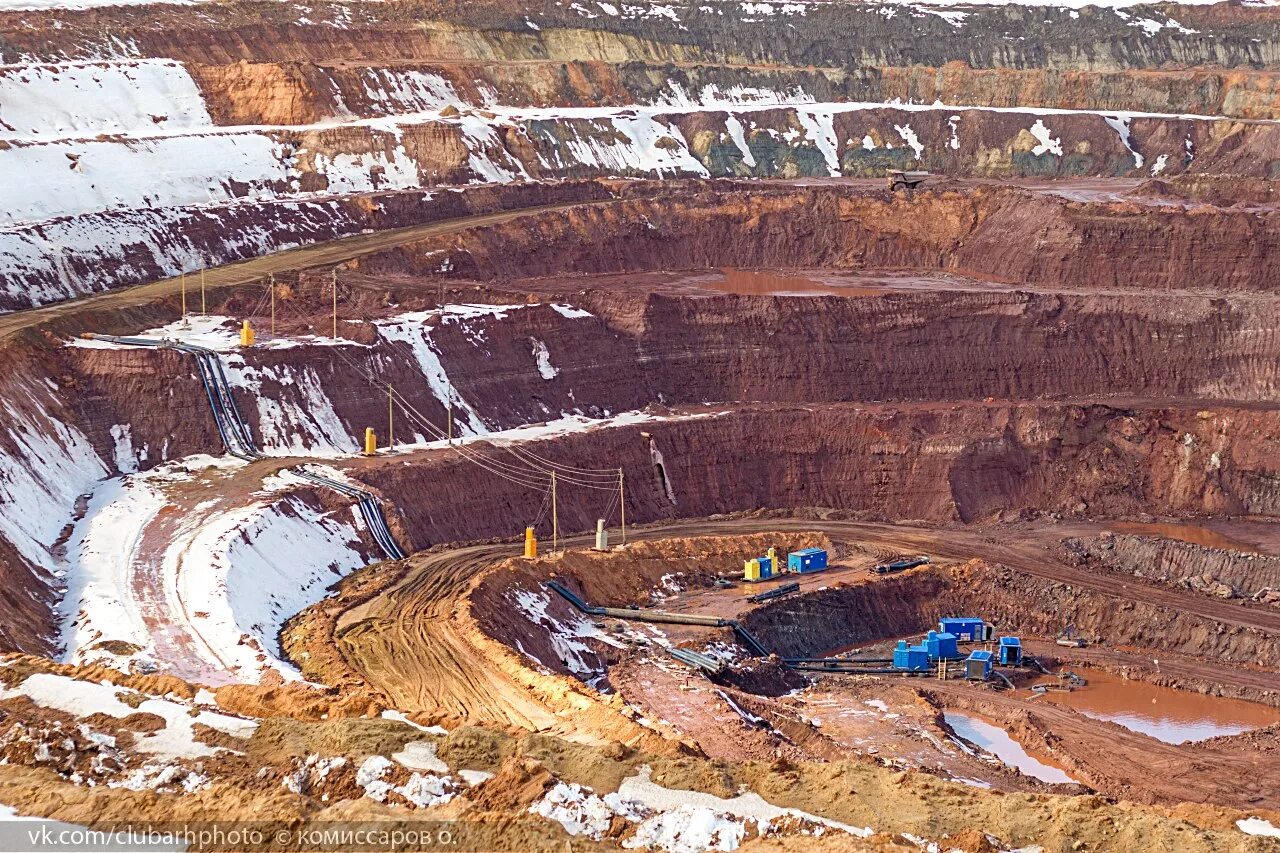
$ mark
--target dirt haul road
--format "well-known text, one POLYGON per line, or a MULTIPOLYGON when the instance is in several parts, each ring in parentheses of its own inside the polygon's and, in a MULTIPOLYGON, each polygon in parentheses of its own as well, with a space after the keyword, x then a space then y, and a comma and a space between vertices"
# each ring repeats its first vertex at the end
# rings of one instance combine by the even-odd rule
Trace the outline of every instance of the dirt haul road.
MULTIPOLYGON (((466 593, 487 567, 515 553, 514 544, 480 545, 410 558, 408 572, 392 587, 338 616, 333 639, 343 661, 366 685, 387 696, 395 707, 458 720, 520 728, 543 728, 592 739, 601 732, 580 717, 565 719, 566 708, 585 709, 602 701, 567 678, 532 677, 532 673, 513 652, 483 636, 470 620, 466 593), (553 682, 561 685, 550 693, 539 693, 540 685, 553 682)), ((905 552, 921 552, 959 560, 979 558, 1047 579, 1122 599, 1136 599, 1215 620, 1226 626, 1280 633, 1280 613, 1173 589, 1134 584, 1057 562, 1046 544, 1026 538, 994 541, 987 531, 933 530, 888 524, 800 519, 746 519, 717 521, 698 520, 635 530, 632 540, 687 536, 744 534, 788 530, 819 530, 839 541, 853 541, 905 552)), ((565 541, 570 547, 587 543, 585 536, 565 541)), ((1207 664, 1205 670, 1230 677, 1207 664)))
MULTIPOLYGON (((211 268, 204 271, 205 289, 210 292, 260 281, 269 275, 338 264, 414 241, 479 227, 495 225, 530 215, 577 207, 590 207, 612 204, 610 200, 564 202, 446 220, 342 238, 211 268)), ((0 340, 4 340, 25 329, 85 312, 111 311, 141 306, 181 294, 182 277, 174 277, 34 309, 14 312, 0 317, 0 340)), ((187 275, 187 299, 198 304, 200 281, 198 275, 187 275)))

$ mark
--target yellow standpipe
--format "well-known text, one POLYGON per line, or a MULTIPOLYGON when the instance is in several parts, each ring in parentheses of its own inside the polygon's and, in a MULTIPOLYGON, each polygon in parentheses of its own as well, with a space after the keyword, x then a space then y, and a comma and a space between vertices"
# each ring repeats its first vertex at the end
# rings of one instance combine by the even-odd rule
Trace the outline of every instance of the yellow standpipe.
POLYGON ((538 544, 533 527, 527 527, 525 531, 524 557, 531 559, 538 557, 538 544))
POLYGON ((240 345, 243 347, 250 347, 254 345, 255 339, 255 333, 250 324, 249 320, 244 320, 240 332, 240 345))
POLYGON ((366 455, 375 455, 377 450, 377 443, 375 431, 372 427, 367 427, 365 433, 365 447, 364 451, 366 455))
POLYGON ((771 546, 766 553, 770 561, 771 573, 775 576, 781 574, 785 571, 785 567, 780 566, 778 562, 776 548, 771 546))

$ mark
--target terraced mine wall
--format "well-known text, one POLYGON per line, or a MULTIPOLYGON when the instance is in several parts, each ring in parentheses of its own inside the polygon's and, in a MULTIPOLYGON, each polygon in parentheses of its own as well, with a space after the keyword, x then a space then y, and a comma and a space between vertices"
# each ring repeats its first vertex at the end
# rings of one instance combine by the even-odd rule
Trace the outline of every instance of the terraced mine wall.
POLYGON ((955 176, 1014 177, 1230 175, 1280 176, 1280 142, 1275 119, 1277 21, 1272 10, 1235 7, 1113 10, 875 7, 770 3, 630 6, 580 4, 534 11, 490 3, 471 7, 400 1, 381 8, 331 2, 301 10, 243 1, 192 14, 170 5, 141 16, 128 7, 0 13, 0 172, 30 175, 58 192, 31 193, 22 181, 0 186, 0 309, 18 308, 393 224, 399 216, 364 195, 483 184, 607 177, 881 177, 887 169, 922 168, 955 176))
POLYGON ((307 12, 263 2, 228 3, 194 18, 190 35, 169 26, 182 10, 163 10, 143 20, 118 7, 57 13, 17 12, 5 15, 3 62, 25 59, 84 59, 100 53, 167 55, 186 61, 227 62, 275 53, 276 59, 351 60, 432 55, 447 59, 537 59, 617 61, 634 58, 830 67, 923 65, 936 66, 961 59, 979 67, 1077 67, 1101 70, 1156 67, 1165 64, 1252 66, 1280 61, 1275 10, 1225 5, 1176 8, 1176 22, 1158 5, 1130 10, 978 7, 947 16, 911 8, 763 2, 746 9, 737 3, 621 5, 618 16, 590 4, 529 9, 496 0, 476 3, 401 2, 382 7, 326 2, 312 4, 307 12), (58 32, 28 25, 53 17, 63 22, 58 32))
MULTIPOLYGON (((1251 440, 1234 441, 1221 431, 1228 422, 1244 436, 1271 429, 1275 414, 1219 409, 1202 418, 1191 412, 1046 405, 1017 407, 972 405, 921 408, 889 413, 849 406, 781 408, 648 424, 563 438, 531 448, 541 455, 593 467, 622 464, 628 474, 628 519, 636 522, 757 508, 833 507, 861 519, 907 518, 967 522, 996 517, 1015 518, 1043 513, 1119 516, 1141 513, 1194 514, 1270 512, 1280 497, 1280 487, 1266 462, 1245 463, 1251 440), (655 446, 662 456, 661 477, 650 453, 655 446)), ((441 454, 413 466, 388 464, 364 469, 359 474, 393 501, 415 546, 519 533, 502 529, 490 519, 537 519, 544 495, 479 472, 473 465, 441 454)), ((590 530, 608 502, 599 493, 561 489, 559 518, 562 530, 590 530)))
MULTIPOLYGON (((1033 510, 1089 515, 1275 513, 1280 497, 1268 436, 1273 433, 1277 359, 1273 303, 1252 296, 1156 299, 1146 295, 1046 295, 1021 292, 910 292, 864 298, 674 297, 620 292, 522 293, 528 282, 505 286, 514 304, 433 314, 433 298, 413 279, 355 274, 341 285, 359 322, 343 323, 341 344, 249 349, 222 357, 258 443, 272 453, 356 454, 365 426, 385 427, 386 389, 365 374, 390 382, 426 422, 443 429, 452 399, 457 435, 474 436, 576 412, 598 418, 659 403, 685 406, 753 399, 760 410, 705 419, 655 423, 561 439, 542 445, 557 458, 592 467, 626 466, 633 491, 628 515, 635 521, 762 507, 828 506, 883 517, 970 521, 1033 510), (1183 396, 1245 401, 1180 407, 1183 396), (1052 402, 1057 397, 1108 401, 1106 406, 1052 402), (654 468, 653 448, 663 457, 662 479, 654 468), (1019 406, 995 400, 1040 400, 1019 406)), ((48 642, 49 555, 64 545, 80 501, 101 478, 197 453, 222 452, 203 390, 189 360, 165 351, 65 346, 84 326, 73 317, 46 331, 11 339, 3 352, 8 427, 0 433, 6 537, 5 570, 13 614, 4 627, 15 647, 48 642)), ((396 533, 407 546, 514 534, 493 519, 536 517, 543 496, 481 473, 444 450, 411 465, 375 462, 355 472, 389 497, 396 533)), ((327 334, 325 284, 306 278, 280 310, 286 332, 327 334)), ((123 314, 93 331, 130 333, 174 319, 163 304, 123 314)), ((597 495, 562 495, 565 529, 589 529, 601 510, 597 495)), ((253 290, 216 309, 248 317, 263 294, 253 290)), ((400 443, 432 436, 401 413, 396 432, 400 443)), ((452 298, 465 298, 462 282, 444 277, 452 298)))
POLYGON ((527 276, 720 268, 869 269, 932 270, 973 276, 990 282, 1064 289, 1174 290, 1271 291, 1280 256, 1274 212, 1177 203, 1165 205, 1115 201, 1078 201, 1013 187, 942 186, 908 197, 883 191, 780 187, 754 191, 730 185, 730 189, 633 200, 592 209, 546 212, 532 228, 529 221, 473 229, 452 236, 413 243, 361 259, 357 267, 365 273, 437 274, 447 258, 447 277, 507 280, 527 276))
MULTIPOLYGON (((457 434, 469 436, 558 418, 575 411, 597 418, 651 404, 690 405, 739 400, 788 403, 895 402, 927 404, 955 400, 1099 399, 1117 402, 1195 396, 1266 403, 1278 392, 1275 305, 1265 300, 1177 299, 1166 303, 1149 297, 946 292, 793 299, 721 295, 693 299, 602 293, 573 296, 579 307, 569 309, 546 293, 523 303, 457 315, 407 314, 343 325, 341 345, 246 349, 224 357, 258 442, 264 448, 353 453, 365 427, 385 424, 386 381, 428 422, 443 428, 451 393, 457 434), (450 391, 427 378, 438 366, 450 391)), ((133 444, 156 451, 134 463, 148 468, 163 459, 216 450, 217 440, 193 366, 175 352, 53 346, 13 358, 22 369, 65 385, 73 423, 109 458, 114 455, 113 427, 129 423, 133 444)), ((430 436, 427 427, 406 417, 400 428, 400 441, 430 436)), ((377 289, 364 297, 381 301, 386 292, 377 289)))

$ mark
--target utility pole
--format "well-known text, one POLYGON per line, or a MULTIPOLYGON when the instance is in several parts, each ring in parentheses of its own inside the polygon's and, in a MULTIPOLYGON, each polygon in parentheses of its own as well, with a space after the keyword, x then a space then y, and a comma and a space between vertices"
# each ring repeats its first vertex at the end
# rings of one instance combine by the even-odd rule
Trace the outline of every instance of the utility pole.
POLYGON ((270 295, 270 304, 271 318, 270 331, 273 338, 276 333, 276 290, 274 278, 274 274, 271 274, 269 279, 270 295))
POLYGON ((181 272, 180 285, 181 292, 182 312, 183 319, 185 324, 188 313, 186 293, 186 277, 185 270, 181 272))
POLYGON ((626 545, 626 528, 625 505, 624 474, 621 466, 618 470, 619 482, 618 480, 619 490, 619 503, 621 515, 621 544, 626 545))
POLYGON ((201 300, 201 312, 202 316, 207 315, 207 308, 205 282, 205 271, 202 267, 200 278, 201 300))
POLYGON ((448 402, 447 423, 447 433, 448 443, 451 447, 453 436, 453 424, 454 420, 453 415, 453 406, 451 398, 448 402))
POLYGON ((553 542, 552 551, 553 555, 557 551, 558 539, 558 518, 557 495, 557 479, 554 469, 551 473, 552 518, 553 528, 553 542))
POLYGON ((393 386, 388 382, 388 449, 394 449, 394 395, 393 386))
POLYGON ((337 331, 337 295, 336 272, 336 267, 331 271, 332 293, 332 338, 336 341, 338 336, 337 331))

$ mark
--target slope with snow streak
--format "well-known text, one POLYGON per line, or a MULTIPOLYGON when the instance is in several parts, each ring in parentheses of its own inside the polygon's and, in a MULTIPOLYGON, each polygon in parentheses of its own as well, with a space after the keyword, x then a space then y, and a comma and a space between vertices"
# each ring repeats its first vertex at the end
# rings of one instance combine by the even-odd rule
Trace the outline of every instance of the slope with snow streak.
POLYGON ((64 601, 66 660, 75 663, 101 662, 127 670, 169 673, 198 683, 255 682, 272 669, 288 679, 299 675, 280 659, 277 637, 284 620, 320 597, 329 585, 372 559, 369 547, 362 542, 353 510, 323 511, 297 490, 304 482, 284 474, 263 482, 238 461, 201 457, 106 482, 95 492, 85 519, 78 524, 68 549, 70 586, 64 601), (257 479, 262 489, 245 495, 243 489, 257 479))
MULTIPOLYGON (((672 177, 883 174, 884 169, 923 164, 940 171, 968 174, 1104 174, 1137 172, 1145 159, 1165 156, 1164 174, 1211 161, 1221 136, 1214 116, 901 103, 817 102, 801 90, 706 86, 692 94, 677 84, 650 103, 603 107, 536 108, 467 103, 446 79, 425 72, 369 71, 364 93, 386 114, 372 118, 331 117, 314 124, 215 126, 189 72, 170 60, 0 68, 0 140, 0 173, 27 174, 35 181, 0 183, 0 281, 11 299, 38 304, 101 286, 138 280, 141 275, 193 269, 209 260, 253 255, 296 244, 299 238, 267 204, 315 202, 354 194, 571 177, 672 177), (233 217, 238 221, 193 245, 185 232, 207 220, 233 217), (118 247, 137 243, 144 249, 123 255, 118 247)), ((297 231, 314 230, 325 217, 345 219, 341 211, 316 207, 298 222, 297 231)), ((1244 136, 1267 134, 1246 123, 1244 136)))
POLYGON ((211 126, 213 122, 197 84, 182 64, 167 60, 139 60, 122 62, 70 63, 60 65, 0 66, 0 140, 15 141, 148 132, 170 132, 211 126))
MULTIPOLYGON (((911 127, 911 113, 1018 115, 1036 138, 1046 116, 1072 117, 1079 137, 1086 119, 1090 136, 1116 116, 1153 118, 1168 122, 1217 121, 1222 117, 931 104, 786 102, 779 98, 777 103, 754 102, 733 106, 678 105, 543 109, 500 107, 453 116, 431 112, 294 127, 138 128, 115 138, 32 138, 0 150, 0 170, 37 175, 44 192, 32 193, 28 183, 0 186, 4 223, 13 226, 111 210, 180 207, 417 188, 427 183, 440 183, 445 168, 465 182, 506 183, 531 179, 598 176, 705 177, 712 173, 706 154, 699 156, 695 137, 678 126, 683 117, 702 116, 736 134, 725 122, 751 116, 751 127, 792 148, 818 151, 831 175, 846 174, 842 158, 850 140, 863 138, 862 127, 837 133, 835 117, 844 116, 842 131, 862 113, 867 127, 888 126, 876 113, 894 113, 890 126, 908 128, 919 138, 926 130, 911 127), (469 153, 462 171, 432 154, 425 141, 437 135, 453 136, 469 153), (314 142, 329 148, 304 159, 295 141, 304 133, 317 133, 314 142), (510 145, 494 131, 514 129, 524 144, 510 145), (336 135, 339 128, 360 129, 361 134, 336 135), (302 190, 303 182, 323 189, 302 190)), ((935 134, 931 120, 928 135, 912 146, 917 160, 928 150, 945 154, 956 128, 935 134)), ((958 138, 966 150, 974 144, 961 121, 958 138)), ((1164 152, 1179 158, 1183 153, 1180 138, 1164 152)))
MULTIPOLYGON (((454 414, 455 436, 465 438, 486 435, 508 423, 526 423, 528 419, 496 418, 491 407, 482 416, 480 401, 468 399, 450 379, 449 370, 461 371, 460 360, 474 373, 475 360, 488 358, 489 335, 508 337, 513 333, 501 326, 538 310, 558 327, 594 318, 589 312, 562 303, 523 303, 512 305, 450 304, 441 309, 401 313, 371 321, 377 336, 372 343, 313 335, 268 337, 265 333, 252 349, 239 347, 239 322, 222 314, 193 317, 127 336, 143 342, 178 342, 206 348, 220 354, 230 384, 252 396, 251 402, 240 401, 241 411, 260 438, 259 451, 266 456, 344 457, 361 451, 359 420, 366 410, 344 398, 353 386, 362 390, 371 385, 381 398, 386 388, 369 376, 387 377, 388 362, 396 363, 396 388, 403 410, 424 409, 424 402, 454 414), (438 339, 442 328, 451 334, 447 356, 438 339)), ((538 384, 554 382, 561 374, 545 341, 531 337, 529 349, 503 368, 538 377, 538 384)), ((427 445, 437 437, 417 415, 408 420, 397 446, 427 445)), ((100 338, 73 338, 67 345, 79 349, 130 349, 129 345, 100 338)), ((553 420, 582 414, 571 403, 571 388, 555 408, 544 405, 541 414, 553 420)))

